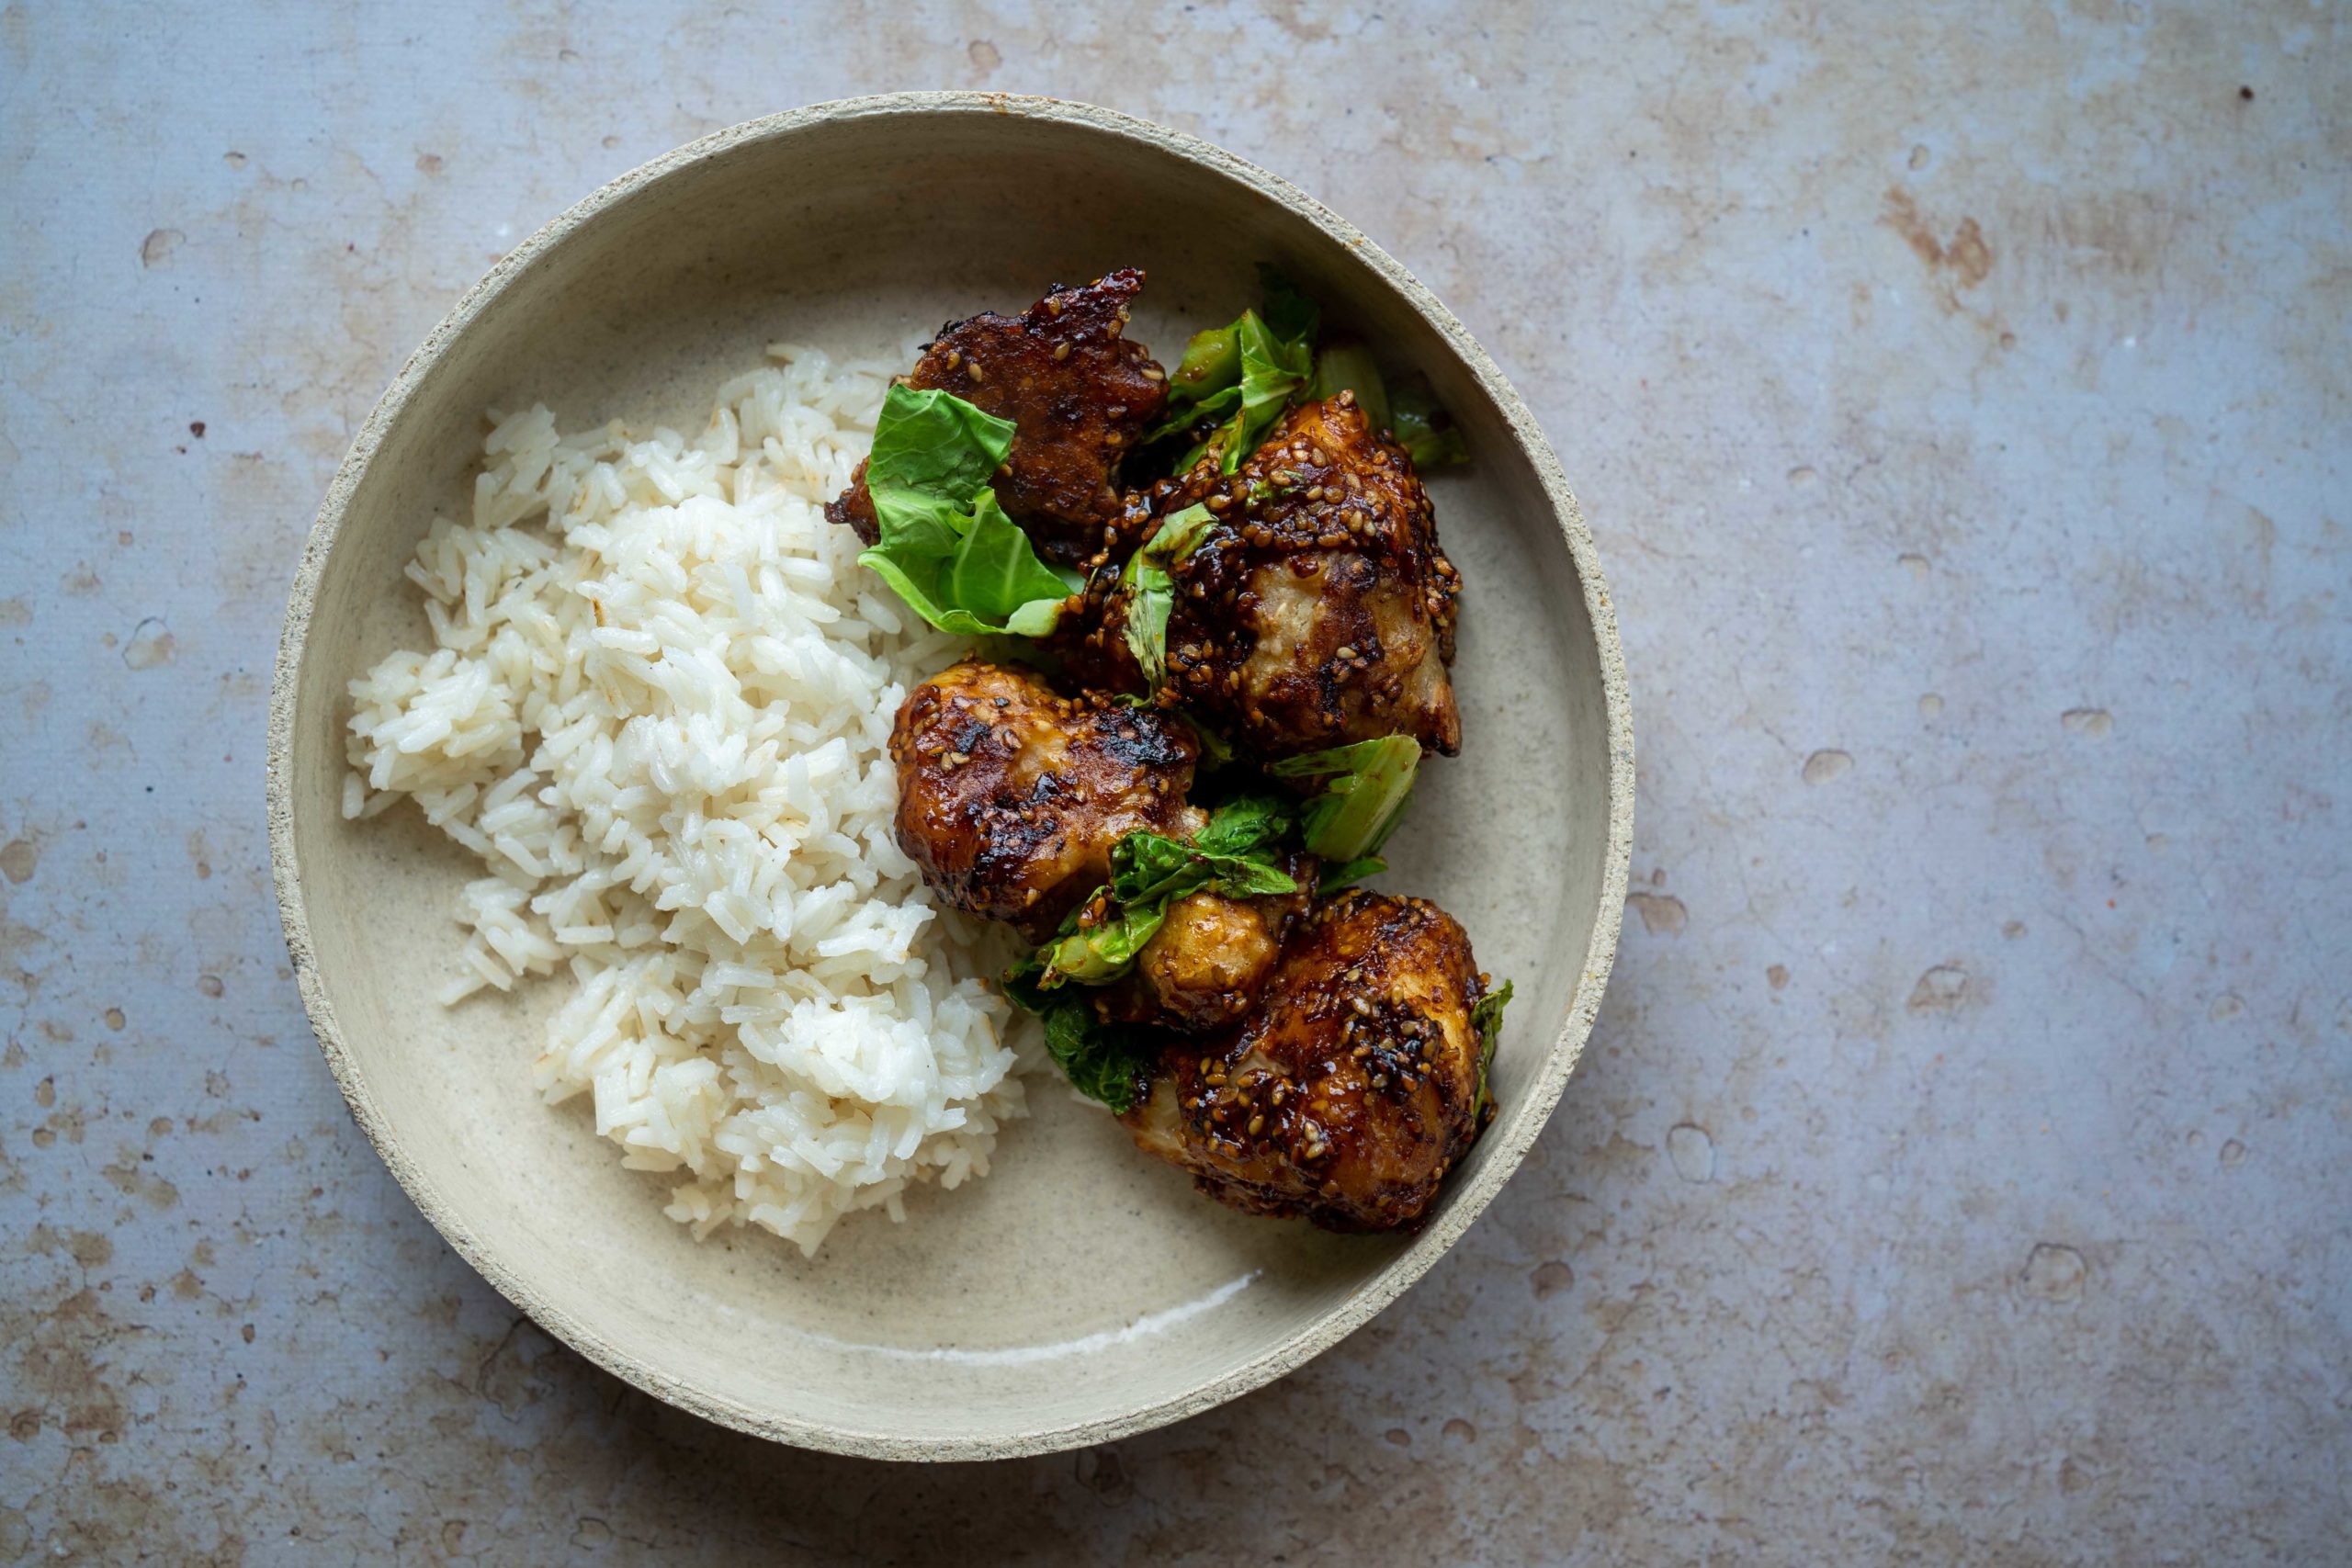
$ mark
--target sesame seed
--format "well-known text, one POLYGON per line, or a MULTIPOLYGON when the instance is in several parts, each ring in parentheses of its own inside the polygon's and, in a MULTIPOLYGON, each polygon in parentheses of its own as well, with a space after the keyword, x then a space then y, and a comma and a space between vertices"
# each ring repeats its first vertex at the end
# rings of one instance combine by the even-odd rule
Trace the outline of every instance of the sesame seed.
POLYGON ((1262 1114, 1253 1115, 1247 1126, 1247 1133, 1253 1137, 1262 1131, 1264 1123, 1264 1118, 1262 1114))
POLYGON ((1156 365, 1148 365, 1142 367, 1141 373, 1147 379, 1157 382, 1164 379, 1164 371, 1156 365))
POLYGON ((964 367, 971 380, 977 383, 985 381, 985 378, 981 366, 978 361, 967 362, 964 367))
POLYGON ((1070 351, 1070 343, 1066 340, 1057 344, 1051 356, 1057 361, 1062 361, 1067 359, 1070 351))

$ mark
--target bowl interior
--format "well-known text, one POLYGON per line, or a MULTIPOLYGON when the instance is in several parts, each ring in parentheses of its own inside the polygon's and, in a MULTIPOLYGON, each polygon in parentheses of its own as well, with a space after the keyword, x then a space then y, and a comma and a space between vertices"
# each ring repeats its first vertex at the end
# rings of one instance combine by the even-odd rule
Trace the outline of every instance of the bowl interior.
POLYGON ((906 1455, 1001 1453, 1080 1440, 1180 1416, 1296 1364, 1408 1283, 1459 1230, 1532 1139, 1589 1016, 1589 952, 1612 935, 1609 660, 1543 473, 1482 372, 1347 233, 1238 170, 1101 118, 965 101, 843 109, 763 123, 599 197, 552 226, 429 340, 337 481, 308 569, 314 596, 286 683, 278 784, 290 919, 315 1018, 364 1123, 429 1217, 505 1292, 605 1365, 703 1414, 805 1444, 906 1455), (1133 333, 1171 363, 1188 333, 1255 299, 1258 260, 1275 260, 1396 364, 1422 367, 1466 430, 1475 463, 1432 479, 1442 536, 1466 579, 1456 675, 1465 716, 1465 754, 1430 765, 1382 886, 1430 895, 1466 924, 1483 966, 1518 984, 1493 1078, 1502 1111, 1419 1237, 1345 1237, 1235 1214, 1195 1195, 1180 1173, 1136 1156, 1114 1122, 1048 1078, 1032 1081, 1033 1117, 1003 1136, 986 1180, 912 1199, 903 1225, 871 1213, 844 1222, 814 1262, 763 1232, 724 1234, 698 1246, 662 1214, 661 1180, 623 1171, 582 1105, 542 1107, 527 1072, 560 980, 444 1011, 430 1000, 455 959, 454 894, 470 864, 404 807, 368 824, 339 818, 345 683, 392 648, 430 644, 400 569, 436 511, 461 513, 486 408, 544 400, 567 430, 611 418, 700 423, 714 387, 783 337, 845 355, 898 354, 947 317, 1025 304, 1047 283, 1138 264, 1150 277, 1133 333))

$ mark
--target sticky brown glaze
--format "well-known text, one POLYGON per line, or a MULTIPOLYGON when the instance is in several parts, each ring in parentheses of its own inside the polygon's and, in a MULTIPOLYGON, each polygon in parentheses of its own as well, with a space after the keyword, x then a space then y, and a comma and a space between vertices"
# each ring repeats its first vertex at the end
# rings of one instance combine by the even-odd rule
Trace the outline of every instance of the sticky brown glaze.
POLYGON ((1064 914, 1107 879, 1109 849, 1123 834, 1139 828, 1182 837, 1197 830, 1205 815, 1187 806, 1198 744, 1187 725, 1159 714, 1063 698, 1023 671, 966 660, 915 687, 899 709, 889 746, 900 785, 896 838, 933 889, 956 908, 1010 922, 1035 942, 1050 934, 1064 914))
POLYGON ((1290 854, 1283 866, 1297 886, 1295 892, 1238 900, 1215 892, 1200 892, 1170 902, 1163 923, 1139 952, 1132 972, 1097 995, 1097 1010, 1106 1021, 1150 1024, 1193 1033, 1213 1032, 1239 1022, 1249 1012, 1274 967, 1290 928, 1308 908, 1319 865, 1315 857, 1300 852, 1290 854))
POLYGON ((1071 680, 1096 693, 1141 694, 1145 684, 1137 663, 1124 637, 1128 596, 1122 580, 1124 567, 1136 549, 1156 533, 1164 518, 1221 488, 1224 479, 1213 454, 1188 470, 1124 492, 1119 513, 1110 525, 1106 550, 1091 563, 1072 611, 1064 614, 1048 644, 1071 680))
MULTIPOLYGON (((1148 502, 1163 515, 1200 500, 1220 523, 1171 574, 1177 590, 1168 632, 1168 693, 1247 750, 1274 759, 1390 734, 1411 735, 1429 750, 1451 755, 1461 747, 1461 719, 1449 675, 1461 579, 1438 543, 1431 505, 1407 454, 1392 440, 1371 430, 1351 392, 1293 410, 1269 441, 1228 477, 1201 467, 1154 490, 1148 502)), ((1098 690, 1134 689, 1140 682, 1125 643, 1125 592, 1107 570, 1096 572, 1061 650, 1079 677, 1098 690)))
POLYGON ((1445 1175, 1476 1141, 1479 1128, 1480 1045, 1469 1014, 1484 992, 1466 935, 1457 922, 1426 900, 1351 890, 1318 906, 1294 931, 1257 1004, 1238 1030, 1212 1045, 1190 1041, 1167 1047, 1158 1059, 1145 1099, 1123 1119, 1138 1146, 1191 1170, 1202 1190, 1247 1213, 1305 1216, 1333 1230, 1396 1229, 1419 1224, 1445 1175))
MULTIPOLYGON (((1121 502, 1113 481, 1119 462, 1167 401, 1166 374, 1143 346, 1122 336, 1145 273, 1124 267, 1081 288, 1057 287, 1018 318, 987 312, 944 326, 904 379, 916 389, 944 389, 1015 425, 1015 435, 993 487, 1007 514, 1023 527, 1046 558, 1076 566, 1086 562, 1115 537, 1121 502)), ((831 521, 852 526, 870 545, 878 528, 860 464, 850 488, 825 509, 831 521)))

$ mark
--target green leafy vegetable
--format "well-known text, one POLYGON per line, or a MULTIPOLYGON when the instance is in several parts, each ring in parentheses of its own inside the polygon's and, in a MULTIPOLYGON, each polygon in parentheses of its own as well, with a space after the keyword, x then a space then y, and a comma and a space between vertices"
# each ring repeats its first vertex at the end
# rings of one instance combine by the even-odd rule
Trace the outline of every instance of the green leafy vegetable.
POLYGON ((1120 1115, 1132 1109, 1137 1098, 1142 1062, 1129 1034, 1102 1024, 1096 1019, 1091 1003, 1082 997, 1069 996, 1055 999, 1043 1013, 1046 1047, 1072 1086, 1120 1115))
POLYGON ((1135 1032, 1102 1023, 1085 995, 1053 991, 1047 987, 1046 960, 1048 948, 1040 948, 1012 966, 1002 977, 1004 991, 1017 1005, 1042 1018, 1046 1048, 1073 1087, 1119 1114, 1130 1110, 1136 1100, 1145 1043, 1135 1032))
POLYGON ((943 390, 920 390, 894 382, 887 392, 869 455, 866 481, 877 512, 888 523, 892 511, 919 510, 944 518, 946 513, 968 511, 972 493, 985 486, 1009 452, 1016 426, 943 390))
POLYGON ((1205 879, 1208 873, 1185 841, 1139 829, 1122 837, 1113 847, 1110 896, 1123 903, 1136 905, 1163 900, 1172 894, 1178 884, 1189 878, 1192 886, 1205 879))
POLYGON ((1299 290, 1291 277, 1272 264, 1260 262, 1257 267, 1262 298, 1262 316, 1269 327, 1279 336, 1287 341, 1311 343, 1320 327, 1320 308, 1299 290))
POLYGON ((1162 418, 1144 432, 1141 444, 1148 445, 1179 434, 1188 433, 1224 417, 1238 407, 1241 397, 1238 325, 1216 331, 1232 344, 1232 379, 1221 388, 1203 394, 1197 400, 1182 400, 1171 395, 1162 418))
POLYGON ((1273 796, 1241 796, 1216 808, 1200 834, 1189 841, 1139 829, 1124 835, 1111 849, 1111 880, 1072 912, 1053 939, 1042 944, 1003 976, 1009 994, 1032 1011, 1046 1011, 1051 993, 1069 984, 1100 987, 1131 969, 1143 947, 1160 928, 1172 900, 1208 889, 1238 898, 1295 892, 1298 885, 1279 863, 1279 846, 1296 820, 1288 804, 1273 796))
POLYGON ((1172 709, 1168 711, 1183 719, 1192 729, 1200 742, 1204 773, 1214 770, 1232 761, 1237 754, 1233 744, 1216 730, 1203 723, 1195 716, 1182 710, 1172 709))
POLYGON ((1214 453, 1223 472, 1232 473, 1251 452, 1294 395, 1305 387, 1314 369, 1313 342, 1320 322, 1319 309, 1276 269, 1261 265, 1262 310, 1246 311, 1231 324, 1195 334, 1170 381, 1169 406, 1162 419, 1144 434, 1146 444, 1216 423, 1175 466, 1182 472, 1214 453))
POLYGON ((988 482, 1011 446, 1014 426, 951 394, 892 385, 886 395, 866 470, 866 486, 875 506, 880 539, 860 556, 925 622, 959 635, 1045 636, 1057 623, 1063 601, 1080 583, 1040 561, 1028 536, 1004 513, 988 482))
POLYGON ((1132 966, 1141 950, 1165 920, 1165 901, 1149 907, 1121 907, 1097 924, 1082 924, 1040 949, 1046 965, 1040 983, 1049 988, 1066 981, 1090 986, 1109 983, 1132 966))
POLYGON ((939 584, 943 593, 964 612, 1018 636, 1041 637, 1053 630, 1062 602, 1076 585, 1043 563, 1036 556, 1028 536, 1003 512, 992 491, 984 488, 974 495, 972 521, 940 574, 939 584))
POLYGON ((1276 795, 1244 795, 1231 797, 1214 808, 1209 822, 1192 840, 1193 849, 1211 855, 1246 855, 1270 852, 1296 824, 1296 812, 1288 801, 1276 795))
POLYGON ((1385 861, 1376 857, 1364 857, 1325 867, 1319 874, 1317 897, 1325 897, 1353 885, 1367 877, 1381 874, 1387 869, 1385 861))
POLYGON ((1461 434, 1423 378, 1412 377, 1399 383, 1390 397, 1394 433, 1418 468, 1459 465, 1468 462, 1468 451, 1461 434))
POLYGON ((1278 420, 1291 397, 1304 386, 1312 370, 1312 337, 1282 338, 1253 313, 1246 313, 1238 329, 1242 369, 1240 405, 1228 423, 1204 443, 1203 451, 1215 446, 1222 472, 1231 473, 1255 450, 1265 432, 1278 420))
POLYGON ((1167 626, 1173 603, 1172 570, 1198 546, 1216 522, 1204 505, 1193 504, 1167 517, 1154 536, 1130 557, 1124 570, 1125 584, 1131 592, 1123 636, 1149 689, 1157 691, 1165 673, 1167 626))
POLYGON ((1162 909, 1169 901, 1204 890, 1214 890, 1233 897, 1253 897, 1296 891, 1296 882, 1273 860, 1258 853, 1209 853, 1182 840, 1138 829, 1124 837, 1114 849, 1112 894, 1125 908, 1162 909))
POLYGON ((1410 737, 1388 736, 1278 761, 1268 770, 1279 777, 1326 780, 1322 792, 1308 802, 1304 814, 1305 847, 1325 860, 1344 863, 1375 855, 1395 829, 1410 793, 1420 755, 1419 744, 1410 737))
POLYGON ((1506 979, 1499 987, 1488 991, 1472 1010, 1469 1021, 1480 1039, 1479 1076, 1474 1114, 1482 1111, 1490 1101, 1487 1081, 1487 1073, 1498 1043, 1503 1011, 1512 996, 1513 985, 1506 979))
POLYGON ((1139 829, 1125 834, 1112 847, 1110 896, 1125 908, 1163 907, 1172 899, 1208 888, 1237 898, 1295 892, 1297 885, 1279 863, 1280 843, 1297 820, 1289 804, 1273 795, 1242 795, 1216 807, 1207 825, 1189 841, 1139 829))
POLYGON ((1197 429, 1213 417, 1220 422, 1184 454, 1174 468, 1182 473, 1215 453, 1221 472, 1232 473, 1252 451, 1312 372, 1312 339, 1282 339, 1253 310, 1221 333, 1231 334, 1239 378, 1194 400, 1180 403, 1171 396, 1170 412, 1145 435, 1148 441, 1197 429))
POLYGON ((1299 820, 1295 807, 1278 795, 1243 795, 1216 807, 1204 827, 1189 841, 1145 830, 1130 831, 1113 845, 1111 880, 1068 918, 1056 936, 1013 964, 1001 978, 1008 998, 1044 1020, 1047 1048, 1075 1088, 1121 1113, 1132 1108, 1138 1095, 1142 1060, 1150 1034, 1101 1022, 1085 994, 1064 987, 1104 985, 1125 972, 1163 921, 1173 900, 1206 889, 1240 898, 1294 892, 1298 886, 1279 860, 1299 820))
POLYGON ((1352 389, 1374 429, 1389 428, 1419 468, 1457 465, 1468 462, 1467 447, 1447 412, 1439 404, 1425 377, 1408 376, 1389 391, 1368 349, 1352 342, 1327 344, 1317 356, 1314 378, 1306 394, 1313 399, 1328 398, 1343 389, 1352 389))
POLYGON ((1314 376, 1306 395, 1317 401, 1332 397, 1343 390, 1352 390, 1371 429, 1376 432, 1391 426, 1391 412, 1385 384, 1368 348, 1352 341, 1326 344, 1316 356, 1314 376))
POLYGON ((1261 264, 1261 305, 1231 323, 1195 334, 1169 381, 1169 402, 1162 418, 1144 434, 1146 446, 1184 434, 1195 440, 1174 468, 1178 473, 1214 455, 1222 472, 1231 473, 1256 449, 1267 431, 1295 398, 1320 400, 1351 389, 1374 430, 1390 429, 1419 468, 1466 463, 1466 444, 1422 377, 1414 376, 1389 389, 1368 346, 1345 340, 1314 348, 1321 324, 1319 309, 1276 268, 1261 264))
POLYGON ((1234 326, 1201 332, 1189 341, 1184 355, 1169 378, 1170 402, 1196 404, 1221 390, 1238 384, 1240 371, 1239 350, 1234 326))
POLYGON ((1046 948, 1040 948, 1012 966, 1001 978, 1008 998, 1042 1019, 1047 1050, 1075 1088, 1121 1114, 1132 1107, 1136 1097, 1143 1043, 1132 1032, 1102 1023, 1085 995, 1049 991, 1045 983, 1046 948))
POLYGON ((1008 998, 1027 1012, 1043 1015, 1055 1002, 1042 983, 1045 968, 1046 947, 1039 947, 1022 957, 1001 975, 1001 983, 1008 998))

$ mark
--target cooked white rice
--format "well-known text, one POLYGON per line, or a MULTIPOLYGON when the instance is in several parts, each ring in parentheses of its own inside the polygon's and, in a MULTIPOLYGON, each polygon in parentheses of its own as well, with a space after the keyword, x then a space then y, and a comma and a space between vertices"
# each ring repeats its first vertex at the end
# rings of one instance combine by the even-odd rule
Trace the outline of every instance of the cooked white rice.
POLYGON ((622 1145, 626 1168, 675 1175, 667 1213, 703 1236, 720 1224, 759 1224, 813 1252, 842 1213, 880 1205, 897 1219, 909 1184, 983 1176, 1000 1122, 1023 1113, 1022 1064, 1032 1031, 1008 1040, 1008 1006, 978 980, 993 956, 958 918, 942 915, 891 834, 897 791, 886 739, 907 685, 947 662, 958 647, 899 607, 820 509, 865 453, 888 372, 779 344, 771 364, 726 382, 700 434, 611 426, 563 438, 544 406, 492 419, 469 522, 435 520, 406 573, 424 592, 435 649, 390 655, 353 685, 345 816, 371 817, 404 796, 485 866, 459 900, 466 936, 444 1002, 566 967, 574 991, 552 1017, 534 1076, 550 1104, 590 1093, 598 1133, 622 1145))

